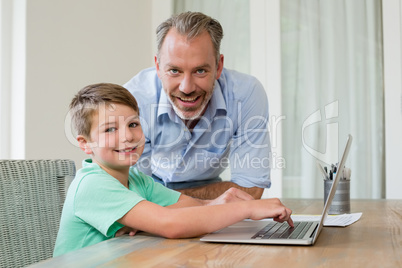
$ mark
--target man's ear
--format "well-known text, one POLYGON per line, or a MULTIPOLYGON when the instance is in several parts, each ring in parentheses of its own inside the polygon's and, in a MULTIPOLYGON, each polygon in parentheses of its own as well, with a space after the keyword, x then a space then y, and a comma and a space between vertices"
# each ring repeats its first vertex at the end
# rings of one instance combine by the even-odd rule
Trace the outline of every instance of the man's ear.
POLYGON ((159 67, 160 69, 158 58, 156 54, 154 57, 154 60, 157 74, 160 79, 160 71, 159 67))
POLYGON ((92 154, 92 150, 90 146, 89 147, 89 143, 85 137, 81 135, 78 135, 76 139, 77 139, 79 146, 81 149, 82 150, 87 154, 92 154))
POLYGON ((220 79, 218 78, 220 77, 223 70, 224 62, 224 56, 225 55, 221 54, 218 61, 217 72, 216 79, 220 79))

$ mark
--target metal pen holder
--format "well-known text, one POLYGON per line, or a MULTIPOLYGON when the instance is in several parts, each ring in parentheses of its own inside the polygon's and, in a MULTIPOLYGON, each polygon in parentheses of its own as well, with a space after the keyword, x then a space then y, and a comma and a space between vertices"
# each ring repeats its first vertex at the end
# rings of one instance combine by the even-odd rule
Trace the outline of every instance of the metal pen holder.
MULTIPOLYGON (((350 205, 350 180, 342 179, 338 183, 335 195, 331 204, 328 214, 341 214, 350 213, 351 210, 350 205)), ((333 180, 328 179, 324 179, 324 205, 329 193, 333 183, 333 180)))

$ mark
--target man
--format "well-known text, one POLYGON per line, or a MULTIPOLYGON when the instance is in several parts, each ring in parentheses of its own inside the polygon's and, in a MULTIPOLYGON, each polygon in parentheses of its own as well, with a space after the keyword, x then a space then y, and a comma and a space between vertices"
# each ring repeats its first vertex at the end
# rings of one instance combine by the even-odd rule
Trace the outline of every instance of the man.
POLYGON ((219 22, 199 12, 187 12, 172 17, 157 27, 157 54, 155 58, 155 67, 143 70, 124 85, 137 98, 140 108, 141 123, 146 139, 146 143, 142 159, 136 164, 139 169, 170 188, 175 189, 187 195, 203 199, 214 199, 231 187, 242 189, 257 199, 261 198, 264 188, 270 187, 270 145, 268 129, 268 103, 266 94, 261 84, 254 77, 223 68, 224 56, 220 54, 220 43, 224 33, 219 22), (223 181, 218 177, 229 166, 231 174, 231 181, 223 181))

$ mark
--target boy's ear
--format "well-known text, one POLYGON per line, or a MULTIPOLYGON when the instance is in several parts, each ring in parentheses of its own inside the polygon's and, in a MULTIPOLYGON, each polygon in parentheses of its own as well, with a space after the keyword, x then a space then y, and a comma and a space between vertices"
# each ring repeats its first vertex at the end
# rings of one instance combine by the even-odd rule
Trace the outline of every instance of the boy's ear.
POLYGON ((87 154, 92 154, 92 150, 90 146, 89 147, 89 143, 85 137, 81 135, 78 135, 77 138, 78 143, 80 148, 87 154))

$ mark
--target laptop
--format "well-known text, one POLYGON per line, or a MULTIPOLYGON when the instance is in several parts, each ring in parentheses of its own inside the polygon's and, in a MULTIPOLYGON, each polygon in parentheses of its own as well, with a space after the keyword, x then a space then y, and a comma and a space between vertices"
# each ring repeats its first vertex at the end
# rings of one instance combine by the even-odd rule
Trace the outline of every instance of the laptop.
POLYGON ((287 222, 279 223, 272 220, 261 220, 257 221, 249 220, 245 220, 229 226, 213 233, 207 234, 199 240, 206 242, 235 243, 262 244, 302 245, 314 245, 323 227, 323 224, 328 214, 328 211, 334 197, 338 183, 339 183, 352 142, 352 136, 348 135, 347 142, 334 181, 327 198, 321 217, 319 221, 295 222, 293 228, 290 227, 287 222))

